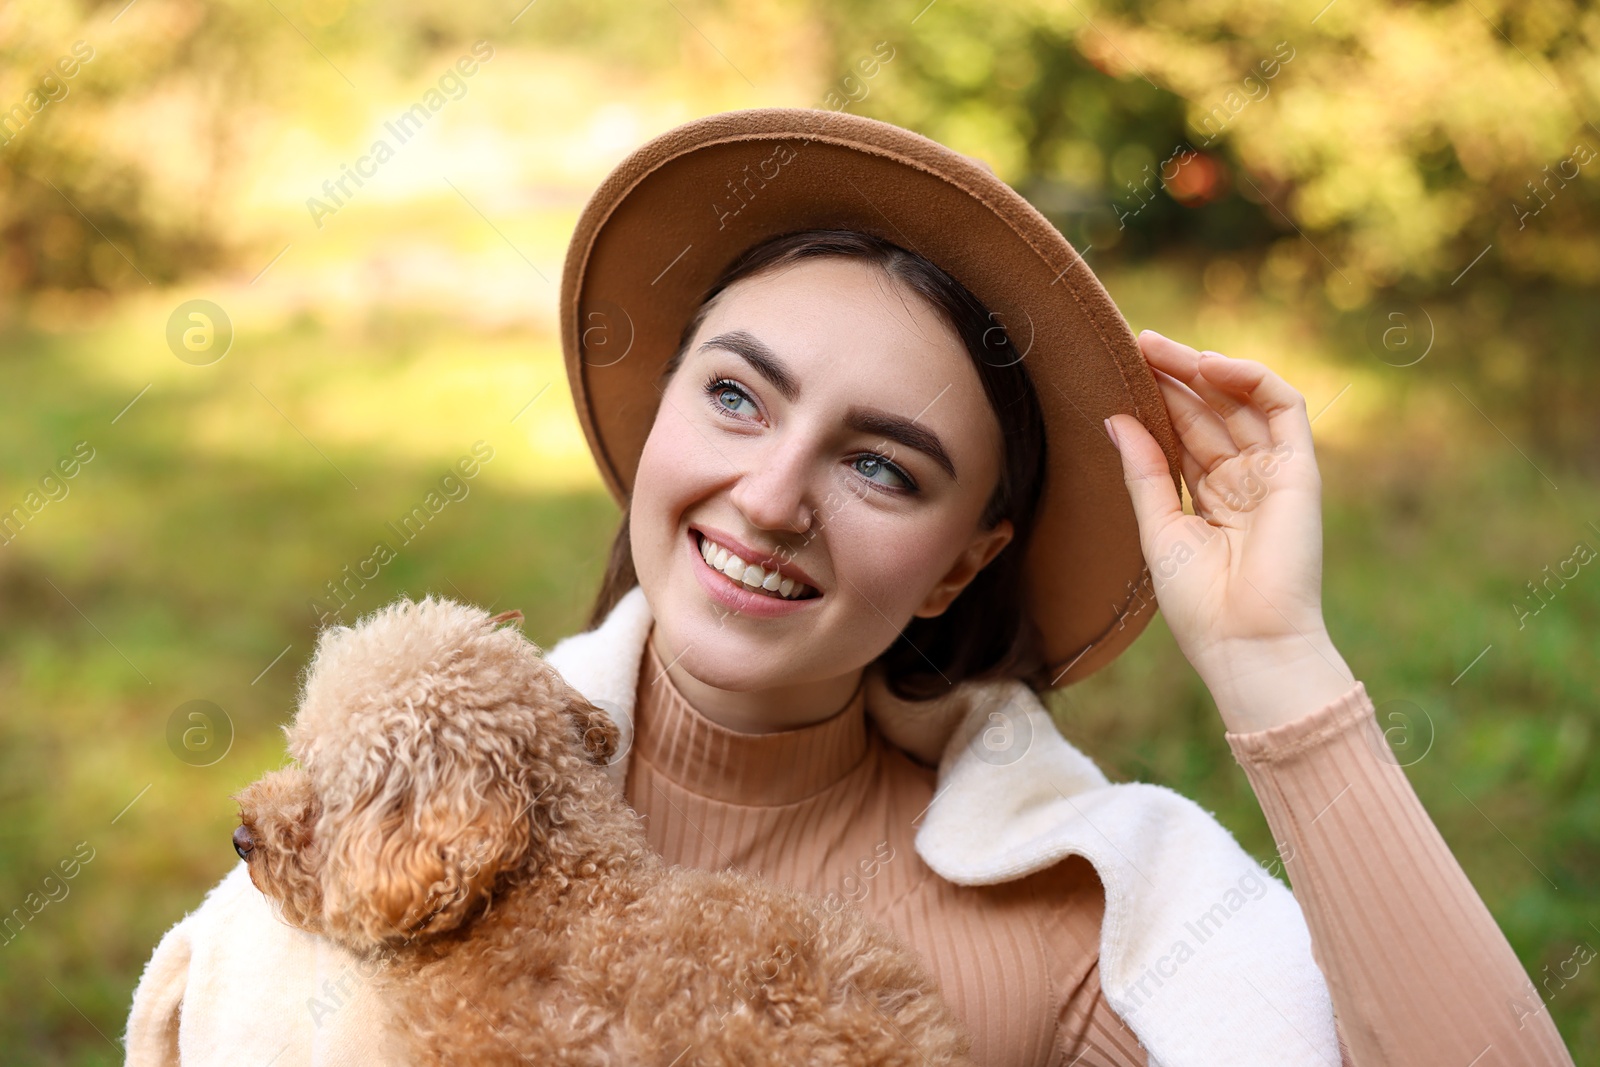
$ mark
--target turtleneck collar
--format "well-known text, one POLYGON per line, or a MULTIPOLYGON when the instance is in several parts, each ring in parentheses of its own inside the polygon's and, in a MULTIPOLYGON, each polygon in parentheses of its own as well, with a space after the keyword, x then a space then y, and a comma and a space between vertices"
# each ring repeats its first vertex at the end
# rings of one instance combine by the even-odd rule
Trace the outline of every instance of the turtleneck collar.
POLYGON ((765 734, 742 733, 717 724, 693 707, 673 683, 647 637, 640 666, 634 722, 633 758, 646 760, 654 771, 695 794, 719 801, 750 806, 773 806, 798 802, 838 782, 861 762, 868 748, 864 685, 858 687, 846 705, 831 717, 808 726, 765 734))

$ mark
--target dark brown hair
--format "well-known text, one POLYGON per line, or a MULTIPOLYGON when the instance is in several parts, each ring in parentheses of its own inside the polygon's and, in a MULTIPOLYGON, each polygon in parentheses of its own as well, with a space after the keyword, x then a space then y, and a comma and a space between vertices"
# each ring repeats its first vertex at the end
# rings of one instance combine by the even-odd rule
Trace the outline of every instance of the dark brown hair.
MULTIPOLYGON (((984 530, 1009 517, 1015 529, 1011 540, 969 583, 940 616, 914 617, 879 659, 891 691, 906 701, 936 698, 966 679, 1018 677, 1038 690, 1046 688, 1039 635, 1025 607, 1025 556, 1043 484, 1046 443, 1043 417, 1033 386, 1010 339, 988 310, 964 286, 926 258, 876 236, 849 230, 804 230, 769 238, 738 255, 711 285, 681 335, 677 351, 662 370, 658 384, 662 390, 676 372, 717 297, 736 281, 812 256, 846 256, 866 261, 920 295, 952 327, 967 349, 1001 429, 1003 444, 1002 471, 979 522, 984 530)), ((628 507, 624 510, 588 626, 597 627, 638 580, 632 562, 628 507)))

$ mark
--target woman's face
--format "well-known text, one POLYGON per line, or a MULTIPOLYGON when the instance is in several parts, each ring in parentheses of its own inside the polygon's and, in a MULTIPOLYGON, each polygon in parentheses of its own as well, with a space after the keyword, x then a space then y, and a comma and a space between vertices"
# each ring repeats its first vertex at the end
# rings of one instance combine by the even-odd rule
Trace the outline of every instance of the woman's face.
POLYGON ((977 522, 1000 476, 1000 430, 962 341, 922 298, 875 267, 844 257, 809 258, 733 284, 719 296, 666 389, 639 465, 630 512, 632 559, 657 625, 658 652, 706 685, 722 690, 753 691, 840 678, 869 663, 888 647, 913 616, 937 616, 1012 536, 1009 520, 982 531, 977 522), (710 568, 701 556, 701 530, 752 564, 768 560, 816 589, 807 600, 773 599, 710 568))

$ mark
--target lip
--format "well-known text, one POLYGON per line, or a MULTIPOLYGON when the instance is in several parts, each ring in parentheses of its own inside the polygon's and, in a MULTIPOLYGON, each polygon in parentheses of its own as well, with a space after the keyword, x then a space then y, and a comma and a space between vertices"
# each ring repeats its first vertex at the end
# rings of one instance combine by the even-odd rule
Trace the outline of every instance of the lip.
MULTIPOLYGON (((825 598, 821 595, 801 600, 791 600, 753 592, 736 583, 722 572, 714 570, 701 555, 694 529, 690 529, 684 541, 690 556, 690 565, 698 582, 711 598, 732 612, 748 617, 769 618, 785 616, 804 610, 825 598)), ((709 530, 704 530, 713 540, 721 540, 709 530)))
MULTIPOLYGON (((691 534, 697 531, 732 551, 747 564, 752 563, 769 572, 775 570, 780 574, 821 592, 819 584, 799 566, 786 561, 780 561, 773 556, 758 557, 756 551, 725 532, 715 527, 690 525, 691 534)), ((698 553, 698 542, 695 546, 698 553)))

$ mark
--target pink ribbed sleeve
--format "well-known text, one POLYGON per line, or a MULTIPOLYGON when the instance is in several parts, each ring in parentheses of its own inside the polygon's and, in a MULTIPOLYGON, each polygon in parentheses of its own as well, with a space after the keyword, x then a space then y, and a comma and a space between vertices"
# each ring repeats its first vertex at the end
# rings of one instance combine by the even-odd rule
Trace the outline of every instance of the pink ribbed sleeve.
POLYGON ((1354 1067, 1445 1065, 1452 1067, 1571 1067, 1573 1061, 1519 960, 1417 797, 1381 731, 1365 687, 1359 681, 1348 694, 1298 720, 1262 731, 1224 734, 1262 806, 1309 927, 1315 957, 1328 982, 1342 1038, 1354 1067))

